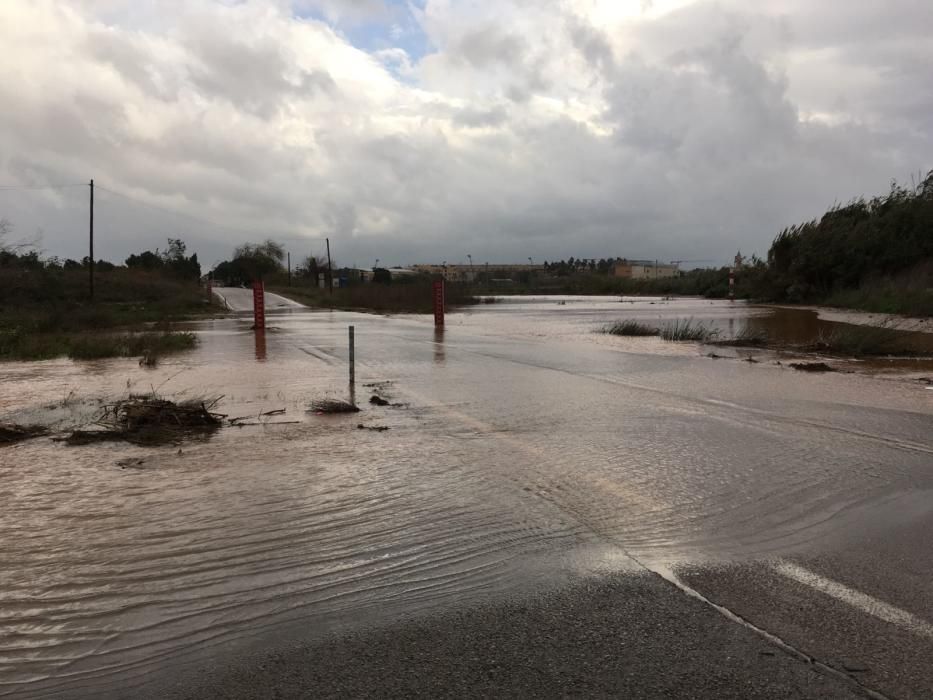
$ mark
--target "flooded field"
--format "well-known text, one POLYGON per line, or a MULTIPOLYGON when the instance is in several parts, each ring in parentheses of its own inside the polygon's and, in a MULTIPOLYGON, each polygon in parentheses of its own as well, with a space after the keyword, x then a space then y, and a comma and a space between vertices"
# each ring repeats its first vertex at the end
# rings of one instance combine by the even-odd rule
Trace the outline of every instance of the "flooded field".
POLYGON ((598 335, 596 328, 624 316, 648 321, 692 317, 732 335, 745 323, 792 335, 816 316, 788 320, 787 312, 721 302, 548 297, 507 300, 449 315, 446 331, 435 331, 428 319, 286 309, 271 315, 264 335, 249 331, 251 319, 234 317, 190 324, 201 340, 198 349, 146 370, 134 360, 0 364, 0 420, 43 422, 60 431, 92 421, 102 402, 152 390, 170 398, 223 397, 216 409, 248 425, 224 428, 207 438, 155 447, 110 443, 71 447, 48 436, 0 449, 0 697, 155 695, 200 667, 274 640, 320 636, 345 627, 564 583, 591 572, 701 562, 735 562, 790 553, 816 553, 847 542, 855 528, 881 533, 933 514, 933 393, 919 380, 890 381, 867 372, 806 375, 773 363, 716 362, 698 344, 598 335), (353 324, 357 341, 357 414, 330 416, 307 411, 316 398, 347 398, 347 326, 353 324), (374 392, 390 405, 369 404, 374 392))

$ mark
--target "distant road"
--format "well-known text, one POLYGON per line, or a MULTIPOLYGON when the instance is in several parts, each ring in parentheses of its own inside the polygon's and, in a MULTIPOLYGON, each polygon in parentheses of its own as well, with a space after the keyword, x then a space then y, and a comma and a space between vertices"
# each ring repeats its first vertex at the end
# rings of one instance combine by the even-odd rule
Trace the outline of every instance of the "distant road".
MULTIPOLYGON (((220 287, 213 290, 216 295, 222 299, 231 311, 251 311, 253 307, 253 293, 251 289, 235 287, 220 287)), ((305 308, 302 304, 273 293, 265 292, 266 310, 293 308, 305 308)))

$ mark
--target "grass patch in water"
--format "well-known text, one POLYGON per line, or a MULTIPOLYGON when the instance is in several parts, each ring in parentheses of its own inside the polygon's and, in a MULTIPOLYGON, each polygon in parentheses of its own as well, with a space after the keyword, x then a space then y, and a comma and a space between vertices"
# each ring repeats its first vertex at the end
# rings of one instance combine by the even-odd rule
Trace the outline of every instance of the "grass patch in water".
POLYGON ((619 336, 638 337, 659 335, 659 329, 655 327, 644 324, 634 320, 619 321, 605 326, 599 331, 602 333, 619 336))
POLYGON ((660 337, 665 340, 672 341, 695 341, 702 342, 710 340, 716 336, 717 332, 700 323, 696 322, 692 319, 679 319, 667 323, 660 328, 660 337))

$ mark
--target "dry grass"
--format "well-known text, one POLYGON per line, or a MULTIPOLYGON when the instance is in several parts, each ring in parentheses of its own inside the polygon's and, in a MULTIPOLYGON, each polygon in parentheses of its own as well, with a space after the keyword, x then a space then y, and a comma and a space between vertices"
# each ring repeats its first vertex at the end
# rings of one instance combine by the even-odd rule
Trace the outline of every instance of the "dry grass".
POLYGON ((176 441, 182 438, 208 434, 221 427, 224 415, 212 411, 222 397, 211 399, 197 399, 176 403, 153 394, 143 395, 132 395, 126 399, 104 406, 95 423, 100 429, 74 431, 67 439, 68 444, 84 444, 101 441, 122 440, 138 444, 157 444, 176 441))

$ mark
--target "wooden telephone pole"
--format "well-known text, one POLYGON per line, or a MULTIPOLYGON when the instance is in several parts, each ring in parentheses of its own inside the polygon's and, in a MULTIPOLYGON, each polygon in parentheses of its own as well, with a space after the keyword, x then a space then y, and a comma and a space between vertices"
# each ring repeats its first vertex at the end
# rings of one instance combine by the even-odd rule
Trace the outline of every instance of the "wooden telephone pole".
POLYGON ((328 290, 329 294, 332 294, 333 286, 332 269, 330 249, 329 242, 329 238, 326 238, 326 243, 328 263, 328 269, 327 278, 328 290))
POLYGON ((92 301, 94 297, 94 182, 91 178, 89 185, 90 192, 89 209, 89 296, 92 301))

